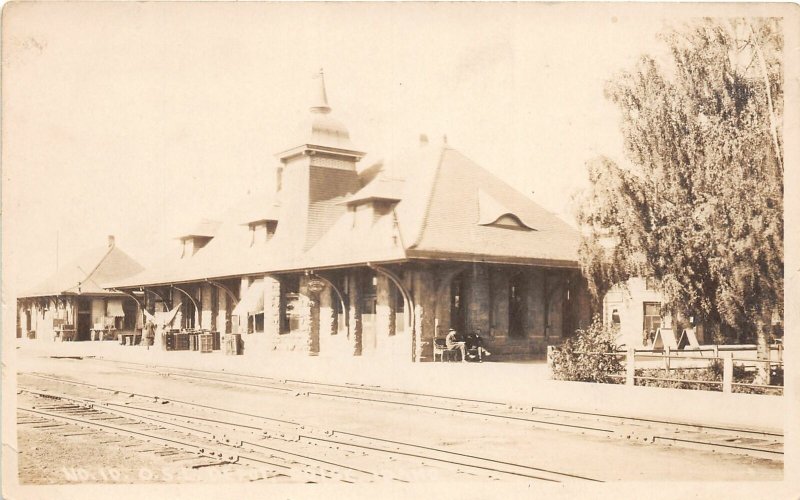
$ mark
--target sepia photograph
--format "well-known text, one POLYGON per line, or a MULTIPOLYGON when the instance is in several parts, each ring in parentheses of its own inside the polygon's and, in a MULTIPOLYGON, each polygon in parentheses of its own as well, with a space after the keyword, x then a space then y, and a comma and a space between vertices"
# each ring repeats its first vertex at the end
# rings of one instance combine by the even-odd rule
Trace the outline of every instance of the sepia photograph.
POLYGON ((17 2, 5 3, 2 14, 2 465, 4 498, 414 498, 796 498, 797 371, 798 273, 797 187, 800 12, 794 4, 347 2, 17 2))

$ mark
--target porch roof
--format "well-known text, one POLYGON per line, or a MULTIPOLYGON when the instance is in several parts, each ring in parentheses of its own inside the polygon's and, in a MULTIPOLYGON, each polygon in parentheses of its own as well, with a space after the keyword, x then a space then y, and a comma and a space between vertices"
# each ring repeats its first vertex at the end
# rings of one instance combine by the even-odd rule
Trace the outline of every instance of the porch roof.
POLYGON ((118 293, 105 288, 107 282, 125 279, 142 271, 143 267, 123 251, 115 246, 105 246, 91 249, 72 261, 62 266, 58 271, 36 286, 19 294, 19 298, 54 296, 66 294, 97 295, 117 295, 118 293))
POLYGON ((361 189, 348 197, 330 203, 330 215, 316 214, 316 218, 332 216, 332 222, 317 241, 307 249, 290 247, 280 233, 294 226, 319 222, 301 220, 302 215, 280 210, 271 196, 243 202, 239 209, 248 213, 269 213, 279 221, 275 235, 268 243, 251 244, 249 233, 236 210, 222 222, 213 239, 193 256, 184 258, 171 257, 137 275, 110 283, 119 288, 173 283, 275 272, 402 261, 414 258, 476 261, 577 268, 578 231, 448 145, 429 145, 372 165, 362 171, 361 189), (511 214, 529 226, 530 230, 520 230, 482 220, 481 201, 485 220, 488 200, 500 200, 501 214, 511 214), (392 202, 391 209, 375 207, 367 219, 359 219, 354 210, 342 210, 341 201, 367 203, 377 198, 392 202))

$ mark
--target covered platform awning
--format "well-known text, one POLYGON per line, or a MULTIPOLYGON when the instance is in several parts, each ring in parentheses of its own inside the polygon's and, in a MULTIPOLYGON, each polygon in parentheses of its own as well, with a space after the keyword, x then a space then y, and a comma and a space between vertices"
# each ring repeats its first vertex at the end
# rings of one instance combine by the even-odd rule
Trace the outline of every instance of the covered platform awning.
POLYGON ((232 316, 243 316, 260 313, 264 311, 264 289, 265 285, 263 280, 257 280, 252 283, 231 313, 232 316))
POLYGON ((110 299, 107 304, 107 316, 112 317, 124 317, 125 315, 123 308, 123 303, 121 299, 110 299))
POLYGON ((147 310, 143 310, 143 312, 149 321, 151 321, 158 326, 170 326, 174 320, 181 305, 177 305, 171 311, 156 311, 155 314, 150 314, 147 310))

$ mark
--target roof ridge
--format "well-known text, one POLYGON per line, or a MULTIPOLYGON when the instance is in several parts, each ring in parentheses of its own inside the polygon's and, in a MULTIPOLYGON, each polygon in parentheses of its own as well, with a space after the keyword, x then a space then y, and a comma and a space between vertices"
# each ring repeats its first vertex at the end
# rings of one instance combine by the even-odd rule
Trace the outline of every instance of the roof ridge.
MULTIPOLYGON (((87 273, 85 279, 79 282, 77 286, 80 287, 80 285, 87 281, 91 281, 99 288, 103 288, 101 285, 94 281, 92 277, 114 249, 116 248, 116 244, 108 247, 108 249, 91 271, 87 273)), ((81 268, 78 266, 79 270, 81 268)))
POLYGON ((430 189, 427 194, 427 198, 422 220, 418 234, 413 244, 407 248, 412 249, 417 247, 422 240, 427 224, 428 217, 433 199, 433 193, 436 188, 437 182, 441 172, 441 168, 445 152, 450 149, 447 145, 443 145, 435 168, 435 172, 433 176, 430 189))
POLYGON ((458 154, 469 161, 472 164, 473 168, 477 168, 485 173, 498 183, 503 185, 522 197, 526 202, 531 204, 536 207, 536 208, 557 219, 558 222, 567 226, 572 227, 569 223, 562 219, 558 213, 549 209, 530 197, 500 176, 494 173, 483 166, 461 151, 452 149, 458 154))

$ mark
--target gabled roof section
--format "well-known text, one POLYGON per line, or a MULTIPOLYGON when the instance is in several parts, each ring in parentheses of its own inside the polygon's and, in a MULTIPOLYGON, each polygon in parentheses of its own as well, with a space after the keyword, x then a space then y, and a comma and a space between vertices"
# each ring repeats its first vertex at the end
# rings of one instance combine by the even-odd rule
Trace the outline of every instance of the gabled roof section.
MULTIPOLYGON (((243 215, 251 205, 241 202, 223 221, 212 240, 188 259, 170 258, 140 274, 115 284, 120 287, 155 285, 275 272, 399 261, 417 258, 501 262, 577 268, 578 235, 577 231, 504 182, 449 146, 425 145, 366 169, 375 174, 366 179, 340 171, 325 180, 319 179, 311 186, 308 220, 300 221, 296 213, 282 213, 275 237, 265 244, 251 246, 247 230, 242 227, 243 215), (344 206, 350 201, 378 198, 400 200, 391 206, 376 207, 344 206), (305 233, 307 245, 299 247, 280 235, 296 224, 305 233), (510 217, 533 230, 520 230, 507 222, 510 217), (351 192, 349 196, 329 196, 333 192, 351 192)), ((255 207, 270 206, 257 201, 255 207)))
POLYGON ((20 297, 32 297, 55 296, 65 294, 111 294, 115 293, 103 288, 108 282, 121 280, 140 273, 144 268, 136 261, 116 246, 106 246, 92 249, 62 267, 53 275, 35 287, 22 293, 20 297))
POLYGON ((459 152, 445 145, 434 174, 423 218, 417 224, 419 232, 415 242, 409 247, 408 256, 464 258, 506 262, 537 263, 577 267, 578 232, 567 224, 459 152), (490 224, 508 213, 535 231, 513 231, 499 224, 490 224), (486 226, 480 224, 494 216, 498 216, 486 226))

